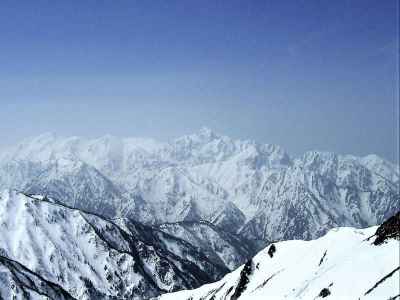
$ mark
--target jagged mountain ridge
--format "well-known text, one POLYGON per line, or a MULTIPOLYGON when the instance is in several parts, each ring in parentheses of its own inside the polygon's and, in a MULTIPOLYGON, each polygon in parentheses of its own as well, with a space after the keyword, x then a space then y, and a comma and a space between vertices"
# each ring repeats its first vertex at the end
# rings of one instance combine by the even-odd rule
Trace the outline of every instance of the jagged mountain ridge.
POLYGON ((40 196, 29 196, 11 191, 3 191, 0 196, 0 295, 4 298, 9 295, 14 295, 21 300, 28 295, 48 295, 53 299, 59 299, 56 294, 63 295, 68 299, 68 295, 76 299, 142 299, 170 291, 196 287, 202 284, 216 280, 228 271, 227 267, 211 262, 197 247, 155 228, 150 227, 125 219, 111 220, 58 203, 51 199, 40 196))
POLYGON ((358 157, 320 152, 309 152, 299 158, 292 158, 280 146, 259 144, 251 141, 242 141, 219 135, 207 129, 202 129, 199 133, 182 137, 169 143, 160 143, 147 139, 123 139, 110 136, 92 140, 77 137, 63 138, 48 134, 31 139, 0 153, 0 187, 20 189, 52 195, 66 202, 77 198, 76 205, 103 213, 127 216, 144 223, 153 224, 182 221, 206 220, 227 230, 239 233, 251 239, 272 240, 299 238, 311 239, 321 235, 330 228, 338 226, 364 227, 381 222, 398 208, 399 192, 399 172, 398 167, 376 156, 358 157), (71 173, 68 161, 72 164, 82 165, 89 171, 71 173))
POLYGON ((357 229, 346 227, 333 229, 324 236, 316 240, 309 241, 295 240, 279 242, 270 245, 235 271, 228 274, 221 280, 196 289, 161 295, 157 300, 229 300, 299 299, 321 299, 326 298, 331 300, 358 299, 394 300, 399 298, 400 267, 398 258, 399 252, 400 228, 400 212, 380 226, 371 227, 366 229, 357 229))

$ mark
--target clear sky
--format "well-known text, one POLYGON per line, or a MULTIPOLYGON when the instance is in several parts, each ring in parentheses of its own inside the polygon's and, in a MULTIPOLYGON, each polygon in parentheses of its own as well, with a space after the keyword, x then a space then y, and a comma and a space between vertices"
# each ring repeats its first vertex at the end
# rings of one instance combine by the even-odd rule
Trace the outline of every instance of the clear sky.
POLYGON ((106 134, 121 136, 142 136, 165 140, 196 131, 204 125, 226 135, 282 145, 295 156, 309 150, 324 150, 361 155, 375 153, 393 161, 397 161, 398 109, 398 41, 399 9, 397 0, 301 1, 155 1, 99 1, 14 1, 2 0, 0 8, 0 146, 13 143, 25 137, 51 131, 64 135, 100 136, 106 134))

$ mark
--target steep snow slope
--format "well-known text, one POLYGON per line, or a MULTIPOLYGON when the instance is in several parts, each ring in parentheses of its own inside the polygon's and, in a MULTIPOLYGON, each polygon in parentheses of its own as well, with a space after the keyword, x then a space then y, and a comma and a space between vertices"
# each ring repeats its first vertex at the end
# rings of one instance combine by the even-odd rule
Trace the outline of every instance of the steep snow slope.
POLYGON ((159 225, 158 228, 163 231, 188 242, 197 247, 212 261, 217 264, 227 267, 232 270, 236 268, 245 262, 255 254, 256 246, 242 238, 224 231, 208 222, 202 221, 197 222, 195 221, 185 221, 187 222, 167 223, 159 225))
POLYGON ((26 284, 19 282, 18 277, 24 277, 27 282, 29 277, 35 282, 44 281, 46 284, 36 286, 35 290, 45 294, 65 291, 77 299, 101 299, 113 297, 120 299, 140 299, 183 288, 193 288, 216 279, 228 271, 225 267, 212 263, 198 249, 186 242, 171 236, 159 230, 127 220, 120 219, 113 222, 96 215, 70 208, 40 196, 27 196, 16 192, 4 191, 0 199, 0 254, 2 258, 0 266, 0 285, 6 288, 15 286, 20 295, 26 284))
POLYGON ((23 300, 27 299, 36 300, 56 299, 63 300, 70 300, 74 299, 70 294, 54 283, 48 281, 17 262, 2 256, 0 256, 0 299, 8 299, 23 300))
POLYGON ((147 139, 120 138, 108 136, 93 140, 76 137, 64 138, 48 134, 33 138, 0 153, 0 187, 29 191, 48 195, 75 205, 102 214, 131 217, 140 222, 151 224, 192 220, 206 220, 225 229, 259 241, 296 238, 309 239, 317 237, 336 226, 364 227, 378 224, 399 208, 399 167, 373 155, 363 158, 319 152, 309 152, 298 158, 292 158, 279 146, 232 139, 215 133, 208 129, 203 129, 198 133, 185 136, 168 143, 160 143, 147 139))
POLYGON ((390 220, 379 228, 373 227, 367 229, 339 228, 331 230, 324 236, 316 240, 308 241, 295 240, 275 243, 266 248, 245 264, 219 281, 214 283, 205 285, 197 289, 162 295, 157 300, 213 300, 238 299, 242 300, 289 299, 319 299, 326 298, 331 300, 360 299, 398 299, 400 286, 399 246, 400 230, 400 214, 390 220))

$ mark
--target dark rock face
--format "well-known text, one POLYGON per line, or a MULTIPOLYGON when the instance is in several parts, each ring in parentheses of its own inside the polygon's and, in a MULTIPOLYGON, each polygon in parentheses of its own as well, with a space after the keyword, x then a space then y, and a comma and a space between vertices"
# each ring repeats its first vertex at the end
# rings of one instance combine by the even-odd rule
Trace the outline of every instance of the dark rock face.
MULTIPOLYGON (((400 270, 400 267, 397 267, 391 272, 382 278, 371 288, 363 295, 368 295, 370 293, 386 280, 392 276, 395 273, 400 270)), ((390 298, 389 300, 391 299, 395 299, 399 296, 394 297, 396 298, 390 298)))
POLYGON ((272 244, 269 249, 268 251, 268 255, 272 258, 274 254, 276 251, 276 246, 273 244, 272 244))
POLYGON ((241 295, 246 288, 248 283, 249 283, 249 276, 250 276, 252 272, 253 266, 252 260, 249 260, 245 265, 242 270, 240 274, 240 278, 235 290, 231 298, 231 300, 238 300, 241 295))
POLYGON ((327 251, 325 251, 321 259, 320 260, 319 265, 320 267, 322 263, 323 263, 327 253, 327 251))
POLYGON ((327 288, 323 288, 325 289, 322 289, 319 295, 319 297, 324 298, 328 297, 331 293, 329 289, 327 288))
POLYGON ((379 245, 383 243, 389 239, 396 239, 400 240, 400 212, 398 212, 398 213, 391 217, 386 221, 379 226, 375 234, 376 238, 374 242, 373 241, 374 245, 379 245))

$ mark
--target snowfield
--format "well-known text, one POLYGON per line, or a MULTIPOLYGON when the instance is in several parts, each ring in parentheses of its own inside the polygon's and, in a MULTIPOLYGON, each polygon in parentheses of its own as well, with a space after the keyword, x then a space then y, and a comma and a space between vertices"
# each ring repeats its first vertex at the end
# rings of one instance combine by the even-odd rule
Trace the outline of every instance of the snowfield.
POLYGON ((400 298, 400 287, 399 240, 391 239, 380 245, 373 245, 374 236, 377 226, 364 229, 357 229, 344 227, 330 230, 326 235, 316 240, 308 241, 294 240, 275 243, 262 251, 247 263, 217 282, 205 285, 197 289, 177 292, 160 296, 158 300, 216 300, 229 299, 252 300, 314 299, 343 300, 366 299, 387 300, 400 298))

